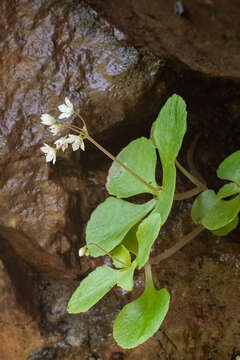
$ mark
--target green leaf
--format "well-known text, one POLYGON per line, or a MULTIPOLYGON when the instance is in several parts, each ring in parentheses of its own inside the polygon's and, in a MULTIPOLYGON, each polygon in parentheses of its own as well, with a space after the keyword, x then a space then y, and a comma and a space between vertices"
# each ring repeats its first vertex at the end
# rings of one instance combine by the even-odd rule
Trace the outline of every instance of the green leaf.
POLYGON ((214 205, 208 212, 204 217, 201 222, 203 226, 210 230, 216 230, 227 225, 227 224, 231 223, 238 214, 240 209, 240 195, 239 195, 234 198, 228 201, 220 200, 214 204, 214 205))
MULTIPOLYGON (((158 186, 155 180, 155 172, 157 157, 155 148, 151 140, 143 137, 141 137, 133 141, 119 153, 117 157, 119 160, 141 177, 148 183, 155 187, 158 186)), ((152 193, 151 189, 150 189, 116 162, 113 163, 109 170, 106 187, 109 194, 117 196, 119 198, 124 198, 143 193, 152 193)))
POLYGON ((216 203, 220 200, 217 196, 213 190, 206 189, 208 190, 203 191, 195 200, 192 207, 191 214, 192 218, 195 223, 201 223, 201 222, 204 217, 208 212, 214 205, 216 203))
POLYGON ((127 291, 131 291, 133 288, 133 280, 134 272, 136 268, 137 264, 136 260, 134 260, 129 268, 125 269, 121 269, 117 271, 117 285, 127 291))
POLYGON ((139 245, 139 249, 137 257, 138 268, 141 269, 145 264, 148 261, 150 253, 151 248, 159 233, 161 226, 161 217, 159 213, 151 213, 148 217, 143 220, 140 224, 137 231, 137 237, 139 245))
POLYGON ((138 228, 138 224, 136 224, 130 229, 124 238, 122 242, 123 245, 131 252, 136 255, 137 255, 138 251, 138 243, 137 239, 136 234, 138 228))
POLYGON ((191 214, 193 219, 196 223, 200 223, 206 228, 210 230, 217 230, 224 227, 233 221, 237 215, 240 209, 240 195, 239 195, 232 199, 227 201, 218 198, 213 190, 206 190, 198 196, 193 205, 191 214))
POLYGON ((176 180, 176 169, 175 165, 171 162, 169 163, 164 161, 163 166, 163 183, 162 190, 159 191, 159 194, 157 198, 157 203, 154 212, 158 212, 161 216, 161 219, 162 225, 165 223, 172 207, 174 197, 176 180))
POLYGON ((187 114, 186 109, 186 105, 183 99, 179 95, 173 94, 167 101, 161 110, 156 121, 153 126, 152 134, 151 135, 154 143, 157 147, 159 151, 161 162, 165 160, 170 160, 174 162, 176 158, 181 147, 183 138, 186 131, 186 120, 187 114))
POLYGON ((238 226, 239 221, 239 217, 237 215, 230 223, 223 227, 219 229, 215 230, 212 231, 213 234, 217 236, 225 236, 232 231, 238 226))
POLYGON ((110 252, 121 243, 128 231, 146 215, 152 210, 156 202, 154 199, 144 204, 133 204, 129 202, 111 197, 109 197, 94 210, 87 225, 86 232, 86 242, 91 256, 96 257, 105 255, 105 252, 110 252), (100 249, 104 249, 104 251, 100 249))
POLYGON ((79 287, 75 291, 72 296, 68 304, 67 309, 69 313, 75 313, 86 312, 102 298, 106 293, 110 291, 112 287, 116 284, 117 280, 116 272, 117 271, 105 265, 98 267, 92 272, 81 282, 79 287))
POLYGON ((116 249, 115 247, 111 253, 113 261, 114 266, 117 268, 122 268, 129 267, 131 263, 131 257, 129 252, 124 245, 121 244, 116 247, 116 249))
POLYGON ((128 304, 121 310, 114 323, 113 332, 114 338, 120 347, 128 349, 136 347, 147 340, 158 330, 166 315, 169 307, 170 296, 166 289, 157 290, 152 286, 146 286, 144 293, 136 300, 128 304))
POLYGON ((221 199, 224 198, 234 195, 240 192, 240 189, 238 185, 232 182, 227 184, 221 187, 217 194, 217 197, 221 199))
POLYGON ((240 150, 235 152, 226 158, 220 165, 217 170, 217 174, 219 178, 233 181, 240 185, 240 150))

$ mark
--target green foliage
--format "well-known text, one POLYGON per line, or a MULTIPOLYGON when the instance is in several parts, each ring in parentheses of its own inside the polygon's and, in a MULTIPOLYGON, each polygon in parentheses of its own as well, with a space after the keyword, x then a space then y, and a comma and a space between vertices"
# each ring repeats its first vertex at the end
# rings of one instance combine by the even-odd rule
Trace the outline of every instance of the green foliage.
POLYGON ((218 198, 222 199, 230 196, 235 195, 240 192, 240 187, 235 183, 231 183, 233 182, 229 183, 228 183, 221 187, 217 194, 218 198))
POLYGON ((217 170, 217 174, 219 178, 232 181, 239 185, 240 185, 240 151, 236 151, 225 159, 220 165, 217 170))
POLYGON ((133 348, 143 343, 149 338, 158 330, 166 315, 169 307, 170 296, 166 289, 156 290, 151 279, 151 278, 147 281, 144 293, 136 300, 128 304, 120 311, 114 323, 113 332, 114 337, 118 344, 120 346, 124 348, 133 348))
MULTIPOLYGON (((85 312, 100 300, 110 289, 116 285, 127 291, 132 291, 134 284, 134 272, 137 267, 140 271, 144 266, 146 275, 145 290, 139 298, 123 307, 115 320, 113 332, 114 337, 118 344, 124 348, 132 348, 138 346, 148 339, 158 330, 166 315, 169 307, 170 296, 166 289, 157 290, 153 284, 149 259, 152 247, 159 234, 161 228, 166 221, 172 208, 176 183, 176 168, 175 164, 186 130, 186 104, 180 96, 174 94, 162 108, 152 128, 150 139, 142 137, 133 141, 122 150, 110 168, 106 184, 106 188, 110 196, 94 210, 88 222, 86 230, 86 247, 81 248, 81 254, 89 254, 94 257, 109 255, 112 260, 112 267, 104 265, 97 268, 84 279, 71 297, 68 306, 68 312, 73 313, 85 312), (138 195, 144 193, 151 194, 153 198, 147 202, 139 204, 120 199, 138 195), (162 184, 158 184, 155 176, 158 150, 162 169, 162 184)), ((220 189, 217 194, 212 190, 206 189, 196 198, 192 208, 192 218, 194 222, 201 224, 218 236, 224 236, 234 229, 238 225, 240 206, 240 151, 237 151, 222 162, 216 172, 221 179, 232 181, 220 189)))
POLYGON ((169 98, 164 106, 161 110, 156 121, 153 126, 151 137, 153 141, 158 149, 160 157, 162 164, 166 162, 170 162, 174 164, 179 151, 181 147, 183 138, 186 131, 186 119, 187 115, 186 110, 186 105, 183 99, 179 96, 174 94, 173 96, 169 98))
POLYGON ((104 265, 99 267, 98 267, 85 278, 77 289, 73 294, 68 304, 68 309, 67 307, 69 313, 75 313, 86 312, 102 298, 117 282, 116 271, 108 266, 104 265))
POLYGON ((145 265, 149 258, 151 248, 159 233, 161 226, 161 217, 159 213, 151 213, 150 215, 141 222, 139 226, 136 234, 139 246, 138 247, 138 252, 137 257, 136 259, 138 264, 138 268, 140 269, 145 265))
POLYGON ((123 245, 121 244, 115 248, 114 249, 111 253, 113 261, 113 265, 117 268, 122 268, 129 267, 131 263, 131 256, 129 250, 123 245))
MULTIPOLYGON (((109 197, 93 211, 86 229, 86 241, 88 250, 93 257, 103 256, 109 253, 112 259, 115 269, 105 266, 99 267, 85 278, 75 292, 69 302, 68 311, 74 313, 86 311, 105 295, 115 284, 130 292, 133 288, 133 278, 136 267, 140 269, 147 264, 152 246, 158 235, 161 227, 166 220, 172 207, 176 181, 176 172, 175 161, 181 146, 186 129, 186 104, 178 95, 173 95, 166 103, 154 124, 150 139, 142 137, 133 141, 121 151, 117 158, 122 163, 136 173, 136 178, 116 161, 114 161, 109 171, 106 186, 108 193, 116 197, 109 197), (143 204, 136 204, 119 199, 137 195, 142 193, 149 193, 153 195, 153 199, 143 204), (156 150, 158 150, 163 171, 163 177, 161 187, 157 182, 155 177, 157 158, 156 150), (131 263, 131 254, 136 257, 131 263)), ((148 264, 148 277, 144 293, 136 300, 124 307, 119 314, 114 325, 114 337, 121 347, 130 348, 134 347, 145 341, 158 330, 168 310, 170 297, 165 288, 159 291, 155 289, 152 281, 150 268, 148 264)))
POLYGON ((120 269, 117 274, 117 285, 127 291, 131 291, 133 288, 133 278, 134 272, 136 268, 137 264, 136 260, 134 260, 130 266, 128 268, 120 269))
MULTIPOLYGON (((155 180, 155 171, 157 158, 155 148, 151 140, 143 137, 140 138, 135 140, 130 143, 121 151, 117 157, 120 161, 126 165, 137 174, 143 178, 147 182, 157 188, 157 184, 155 180)), ((124 198, 143 193, 151 193, 150 189, 136 178, 134 177, 119 164, 117 162, 113 162, 108 175, 106 186, 107 190, 110 194, 120 198, 124 198)))
POLYGON ((206 190, 197 197, 192 208, 192 218, 196 223, 200 223, 207 229, 211 230, 216 236, 224 236, 226 235, 237 227, 239 221, 238 214, 240 210, 240 195, 236 195, 240 192, 240 151, 237 151, 225 159, 219 166, 217 170, 217 174, 221 179, 234 181, 222 186, 216 195, 213 190, 206 190), (235 194, 236 196, 227 200, 222 200, 234 196, 235 194))
POLYGON ((164 106, 161 110, 152 128, 151 137, 158 150, 163 170, 162 190, 159 193, 157 197, 158 201, 156 207, 156 211, 161 214, 162 226, 165 222, 170 212, 172 205, 174 196, 176 181, 176 172, 175 161, 180 150, 184 135, 186 131, 186 119, 187 115, 186 110, 186 105, 183 99, 177 95, 174 95, 170 98, 169 98, 164 106))
POLYGON ((156 202, 154 199, 144 204, 138 205, 119 199, 109 197, 93 211, 86 229, 86 242, 91 256, 96 257, 106 255, 106 253, 111 251, 120 244, 129 230, 144 217, 147 213, 151 211, 156 202), (92 244, 97 244, 97 246, 92 244))

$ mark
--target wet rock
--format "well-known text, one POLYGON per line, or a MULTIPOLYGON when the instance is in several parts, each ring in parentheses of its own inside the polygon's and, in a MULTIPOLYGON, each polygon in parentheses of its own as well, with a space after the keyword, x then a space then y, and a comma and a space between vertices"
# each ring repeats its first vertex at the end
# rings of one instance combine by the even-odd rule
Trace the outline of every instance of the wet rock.
MULTIPOLYGON (((46 261, 56 275, 66 271, 66 266, 79 270, 77 253, 83 233, 82 213, 85 221, 91 212, 89 208, 85 211, 84 203, 88 201, 83 194, 88 181, 79 164, 79 154, 64 153, 52 172, 39 148, 43 142, 52 142, 52 138, 39 119, 41 113, 50 112, 57 116, 57 105, 63 102, 66 95, 72 100, 76 108, 87 120, 89 130, 93 136, 99 136, 128 122, 135 124, 145 122, 158 107, 159 98, 167 93, 164 85, 154 98, 151 107, 146 107, 146 100, 157 82, 160 67, 155 57, 149 54, 141 55, 137 50, 126 43, 123 34, 103 20, 89 6, 76 0, 28 2, 24 0, 19 0, 9 5, 9 1, 2 1, 0 5, 1 38, 0 49, 1 58, 0 81, 0 106, 2 113, 0 128, 0 163, 2 171, 0 178, 0 223, 1 227, 0 232, 14 246, 18 247, 18 253, 40 271, 44 271, 38 259, 46 256, 46 261), (24 240, 24 251, 16 244, 17 238, 24 240), (50 262, 49 253, 54 257, 50 262), (9 229, 15 233, 11 236, 9 229)), ((95 207, 98 202, 91 199, 95 207)), ((75 123, 80 125, 79 120, 75 119, 75 123)))
POLYGON ((240 47, 239 30, 239 6, 238 2, 234 0, 228 1, 227 5, 223 2, 217 2, 210 0, 203 0, 192 2, 191 0, 179 1, 152 0, 151 3, 144 0, 136 1, 123 0, 116 7, 116 3, 110 0, 89 0, 90 4, 97 6, 112 23, 126 33, 134 44, 141 46, 145 46, 159 56, 168 59, 177 59, 193 70, 212 77, 230 77, 239 81, 240 77, 239 64, 240 58, 239 45, 240 47))

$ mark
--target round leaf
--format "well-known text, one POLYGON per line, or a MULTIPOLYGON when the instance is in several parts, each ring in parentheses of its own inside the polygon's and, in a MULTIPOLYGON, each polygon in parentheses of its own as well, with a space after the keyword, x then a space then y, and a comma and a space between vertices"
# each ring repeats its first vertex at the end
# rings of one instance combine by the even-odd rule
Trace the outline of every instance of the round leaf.
POLYGON ((153 287, 147 287, 143 294, 136 300, 128 304, 121 310, 114 323, 113 332, 114 338, 120 347, 124 348, 134 348, 146 341, 158 330, 166 315, 169 307, 170 296, 166 289, 157 290, 153 287))

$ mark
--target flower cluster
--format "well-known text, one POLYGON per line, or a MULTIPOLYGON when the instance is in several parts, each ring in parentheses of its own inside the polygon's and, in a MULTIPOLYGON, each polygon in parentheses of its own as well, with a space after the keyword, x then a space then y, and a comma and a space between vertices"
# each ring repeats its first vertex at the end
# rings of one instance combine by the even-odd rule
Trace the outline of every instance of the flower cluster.
MULTIPOLYGON (((81 148, 84 152, 85 148, 84 143, 82 135, 78 135, 68 134, 68 135, 61 137, 54 142, 55 146, 56 147, 52 147, 46 144, 39 149, 45 154, 46 158, 46 162, 51 162, 51 160, 54 165, 56 161, 56 154, 58 150, 62 150, 63 152, 67 149, 69 144, 71 144, 73 152, 81 148)), ((65 127, 69 127, 61 123, 56 119, 52 116, 48 114, 42 114, 41 117, 41 123, 49 127, 50 132, 55 136, 65 127)), ((75 113, 73 105, 67 97, 65 99, 65 103, 57 107, 61 113, 58 118, 61 119, 67 118, 75 113)), ((84 128, 83 130, 85 133, 86 131, 84 128)))

